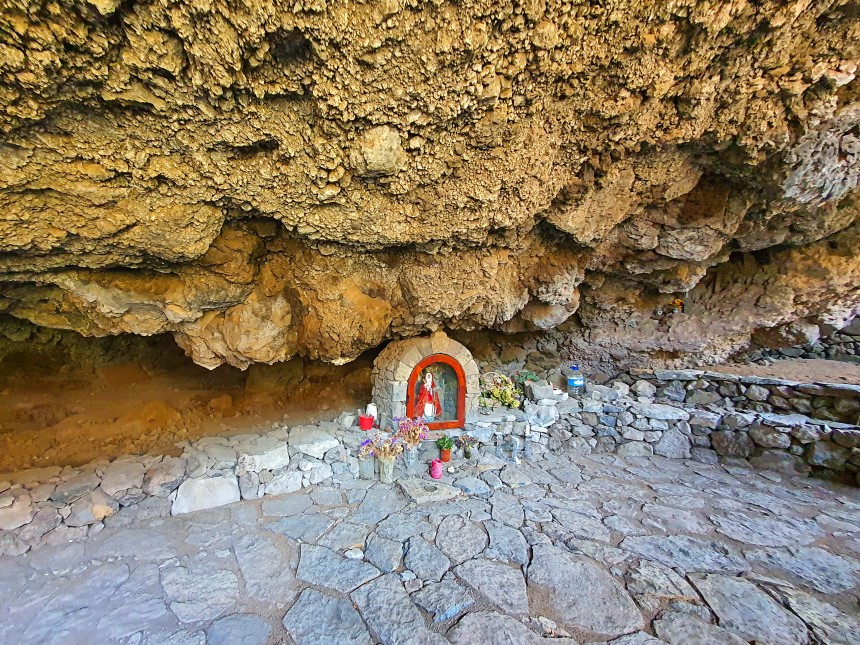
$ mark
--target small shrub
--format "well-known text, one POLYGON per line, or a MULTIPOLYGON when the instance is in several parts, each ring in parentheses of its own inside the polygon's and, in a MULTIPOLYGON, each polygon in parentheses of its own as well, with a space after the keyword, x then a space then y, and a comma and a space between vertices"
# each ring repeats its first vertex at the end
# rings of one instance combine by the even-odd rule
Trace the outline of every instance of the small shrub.
POLYGON ((511 378, 503 374, 493 372, 489 372, 481 375, 481 404, 489 408, 493 406, 493 401, 497 402, 507 407, 518 408, 520 404, 517 388, 511 378))
POLYGON ((448 435, 444 435, 438 438, 436 442, 437 447, 441 450, 446 450, 446 449, 450 450, 453 446, 453 440, 448 435))

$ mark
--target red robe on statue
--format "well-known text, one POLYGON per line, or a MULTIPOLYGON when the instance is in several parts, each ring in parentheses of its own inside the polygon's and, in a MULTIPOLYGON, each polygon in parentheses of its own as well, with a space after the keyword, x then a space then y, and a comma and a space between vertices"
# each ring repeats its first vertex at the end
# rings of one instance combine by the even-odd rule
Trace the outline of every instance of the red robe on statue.
POLYGON ((433 404, 435 412, 435 416, 440 416, 442 413, 442 408, 436 386, 432 385, 428 391, 426 384, 422 382, 419 392, 415 407, 415 414, 424 416, 425 405, 429 403, 433 404))

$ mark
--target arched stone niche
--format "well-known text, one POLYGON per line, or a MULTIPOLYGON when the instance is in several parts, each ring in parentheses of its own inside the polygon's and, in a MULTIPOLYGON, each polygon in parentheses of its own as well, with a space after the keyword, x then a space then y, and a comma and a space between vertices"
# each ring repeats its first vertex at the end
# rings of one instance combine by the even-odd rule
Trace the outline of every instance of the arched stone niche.
POLYGON ((477 409, 480 392, 479 369, 467 348, 439 330, 428 337, 391 342, 379 355, 374 362, 373 377, 373 400, 378 409, 380 428, 391 424, 392 418, 423 415, 423 407, 429 404, 441 413, 426 421, 431 430, 463 427, 466 415, 477 409), (428 371, 431 375, 428 389, 428 371))

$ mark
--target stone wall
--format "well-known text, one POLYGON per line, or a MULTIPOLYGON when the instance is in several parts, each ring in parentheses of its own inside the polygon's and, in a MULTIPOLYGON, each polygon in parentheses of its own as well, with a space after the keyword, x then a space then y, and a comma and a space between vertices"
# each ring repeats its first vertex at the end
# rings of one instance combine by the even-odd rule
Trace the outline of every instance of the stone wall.
POLYGON ((477 408, 480 392, 479 369, 470 352, 464 345, 450 338, 443 331, 436 331, 429 337, 418 338, 390 343, 376 358, 372 375, 373 391, 373 400, 379 411, 380 427, 385 427, 395 418, 406 416, 408 380, 417 364, 426 357, 435 354, 444 354, 458 361, 464 371, 466 384, 465 405, 465 413, 468 414, 477 408))
MULTIPOLYGON (((660 456, 670 458, 689 458, 706 463, 727 463, 802 475, 813 474, 828 478, 860 483, 860 430, 858 426, 797 413, 783 414, 772 412, 763 404, 759 410, 745 409, 730 397, 715 395, 714 389, 730 384, 748 393, 753 386, 753 396, 770 392, 765 386, 740 382, 758 379, 695 371, 643 373, 639 379, 628 374, 605 385, 588 384, 587 396, 573 400, 560 392, 536 402, 526 401, 523 410, 496 409, 472 415, 465 431, 483 442, 506 446, 500 453, 511 447, 507 436, 519 436, 525 444, 522 455, 564 451, 614 453, 624 456, 660 456)), ((827 408, 814 407, 817 400, 856 400, 860 389, 846 386, 811 384, 786 385, 782 381, 769 387, 791 388, 811 399, 814 413, 827 408)), ((757 401, 744 399, 750 407, 757 401)))
POLYGON ((639 372, 642 378, 648 379, 658 387, 658 396, 673 401, 698 405, 716 404, 758 412, 798 413, 826 421, 837 421, 851 424, 857 422, 860 415, 860 386, 847 384, 807 383, 766 377, 744 376, 697 370, 657 370, 653 372, 639 372))
POLYGON ((21 554, 33 547, 82 539, 99 532, 106 526, 123 526, 136 521, 212 508, 238 501, 288 493, 334 478, 358 476, 358 465, 355 453, 365 434, 347 429, 353 427, 354 415, 343 414, 340 421, 288 428, 277 424, 266 429, 264 434, 248 434, 231 437, 208 437, 191 444, 183 444, 183 454, 178 457, 150 455, 123 457, 112 462, 96 461, 78 468, 47 467, 0 475, 0 556, 21 554))

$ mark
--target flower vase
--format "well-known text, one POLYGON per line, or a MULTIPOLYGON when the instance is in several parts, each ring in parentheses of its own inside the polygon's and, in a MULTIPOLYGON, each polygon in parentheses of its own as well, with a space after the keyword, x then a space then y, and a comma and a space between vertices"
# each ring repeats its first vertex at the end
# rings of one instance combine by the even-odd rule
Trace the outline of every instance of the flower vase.
POLYGON ((380 482, 390 484, 394 482, 394 464, 395 460, 392 458, 379 460, 380 467, 379 476, 380 482))
POLYGON ((444 449, 440 449, 440 460, 443 462, 449 462, 451 457, 451 450, 450 448, 446 448, 444 449))
POLYGON ((360 479, 369 480, 373 480, 375 477, 375 459, 372 457, 363 459, 359 459, 359 475, 360 479))
POLYGON ((472 458, 472 450, 471 446, 464 446, 463 452, 464 456, 464 458, 468 460, 472 458))
POLYGON ((406 447, 403 452, 403 459, 406 470, 410 470, 416 465, 418 458, 418 445, 413 447, 406 447))

